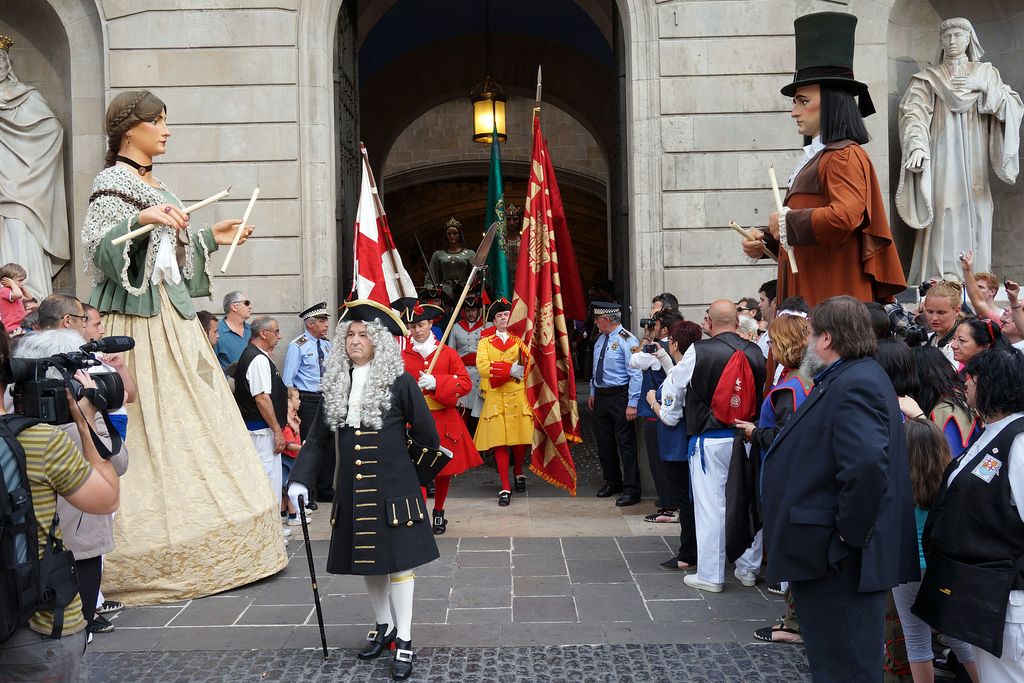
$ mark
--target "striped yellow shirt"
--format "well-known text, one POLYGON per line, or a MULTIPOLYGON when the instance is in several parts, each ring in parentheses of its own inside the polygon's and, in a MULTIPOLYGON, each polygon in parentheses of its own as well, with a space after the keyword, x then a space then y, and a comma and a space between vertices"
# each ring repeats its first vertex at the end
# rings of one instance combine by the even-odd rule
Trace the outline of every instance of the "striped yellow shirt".
MULTIPOLYGON (((36 520, 38 524, 37 535, 40 559, 42 557, 50 526, 56 511, 57 495, 70 496, 83 485, 93 470, 67 434, 51 425, 41 424, 24 430, 17 437, 26 454, 27 469, 36 520)), ((80 597, 76 595, 64 611, 63 635, 68 635, 82 630, 85 626, 80 597)), ((30 627, 36 632, 49 635, 53 626, 53 611, 37 611, 30 620, 30 627)), ((60 537, 59 525, 55 532, 60 537)))

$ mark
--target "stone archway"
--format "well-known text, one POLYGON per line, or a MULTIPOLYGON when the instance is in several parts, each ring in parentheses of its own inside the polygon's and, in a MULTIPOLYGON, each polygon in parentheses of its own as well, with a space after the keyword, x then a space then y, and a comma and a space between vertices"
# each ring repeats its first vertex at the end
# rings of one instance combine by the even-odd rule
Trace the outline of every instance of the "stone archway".
MULTIPOLYGON (((942 20, 952 17, 963 16, 972 22, 985 53, 983 61, 991 62, 1000 72, 1004 81, 1018 92, 1024 91, 1024 15, 1011 13, 1000 0, 896 0, 890 10, 886 35, 888 59, 887 70, 887 101, 890 121, 889 148, 890 191, 894 197, 897 184, 901 152, 898 128, 898 103, 912 75, 937 59, 939 49, 937 27, 942 20)), ((990 177, 995 210, 993 221, 993 258, 992 269, 998 276, 1019 279, 1024 275, 1024 247, 1019 240, 1018 218, 1024 211, 1024 181, 1019 180, 1015 185, 1007 185, 997 180, 993 173, 990 177)), ((906 266, 913 249, 913 231, 902 222, 893 208, 890 218, 906 266)))
POLYGON ((0 32, 16 39, 12 58, 19 80, 38 88, 52 108, 64 130, 65 179, 70 235, 71 260, 54 281, 54 291, 88 294, 89 284, 83 274, 78 235, 85 216, 92 179, 102 166, 105 143, 103 135, 104 93, 103 35, 100 15, 94 0, 10 0, 4 4, 5 11, 0 20, 0 32))
MULTIPOLYGON (((332 306, 348 283, 340 283, 338 264, 332 257, 337 253, 337 239, 334 233, 337 185, 334 150, 339 141, 334 126, 332 79, 337 22, 343 0, 300 0, 298 8, 298 47, 299 137, 302 237, 302 271, 316 276, 303 279, 303 297, 328 296, 332 306)), ((660 128, 658 105, 659 79, 657 60, 658 23, 656 9, 644 0, 615 0, 623 38, 624 75, 621 79, 624 122, 620 144, 631 152, 625 156, 625 175, 623 183, 629 206, 627 248, 629 304, 637 305, 648 291, 662 287, 664 277, 661 254, 661 163, 657 151, 660 128)))

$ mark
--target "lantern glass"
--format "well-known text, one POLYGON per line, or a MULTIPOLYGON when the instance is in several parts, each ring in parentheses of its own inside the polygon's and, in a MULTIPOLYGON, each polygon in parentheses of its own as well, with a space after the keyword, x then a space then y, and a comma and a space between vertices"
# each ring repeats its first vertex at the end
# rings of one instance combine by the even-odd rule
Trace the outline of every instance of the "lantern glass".
POLYGON ((497 130, 499 142, 505 142, 507 138, 506 131, 506 102, 502 99, 497 99, 492 92, 481 93, 481 98, 473 101, 474 132, 473 141, 488 144, 492 142, 493 131, 497 130))

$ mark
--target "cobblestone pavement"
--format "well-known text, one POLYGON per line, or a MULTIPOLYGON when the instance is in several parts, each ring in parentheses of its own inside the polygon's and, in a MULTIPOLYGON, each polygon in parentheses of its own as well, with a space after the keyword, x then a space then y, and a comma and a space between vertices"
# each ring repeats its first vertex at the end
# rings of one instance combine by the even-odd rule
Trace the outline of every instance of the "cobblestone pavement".
MULTIPOLYGON (((809 679, 806 663, 799 649, 764 645, 731 644, 701 645, 593 645, 481 648, 422 648, 418 651, 412 681, 486 683, 586 681, 590 682, 645 683, 676 682, 797 683, 809 679)), ((312 683, 371 681, 389 680, 387 656, 373 662, 357 662, 352 651, 330 651, 330 659, 325 663, 319 650, 239 652, 111 653, 89 656, 92 683, 138 683, 282 681, 312 683)))

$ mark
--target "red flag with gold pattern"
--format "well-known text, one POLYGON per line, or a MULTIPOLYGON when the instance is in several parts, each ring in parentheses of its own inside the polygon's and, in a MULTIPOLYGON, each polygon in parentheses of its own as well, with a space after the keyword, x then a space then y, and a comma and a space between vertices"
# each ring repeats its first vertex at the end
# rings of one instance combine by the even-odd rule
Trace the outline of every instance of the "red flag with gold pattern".
POLYGON ((542 134, 538 115, 534 120, 532 157, 514 291, 513 306, 509 326, 510 332, 522 338, 528 352, 524 379, 528 402, 534 414, 535 428, 532 445, 531 470, 545 480, 576 495, 577 475, 570 448, 571 444, 580 442, 575 380, 569 337, 562 301, 562 289, 559 272, 559 252, 572 249, 572 244, 557 244, 555 223, 565 221, 560 195, 550 189, 555 186, 554 170, 542 134))

